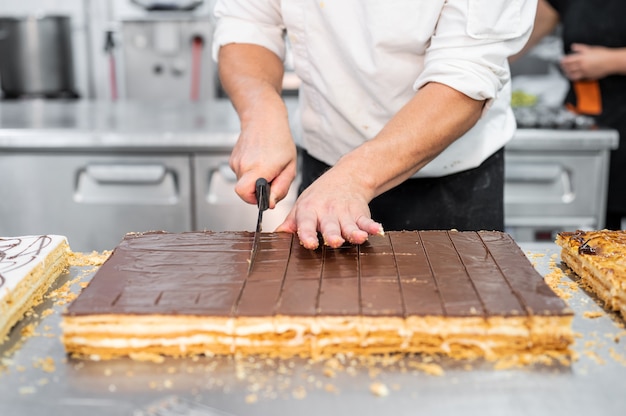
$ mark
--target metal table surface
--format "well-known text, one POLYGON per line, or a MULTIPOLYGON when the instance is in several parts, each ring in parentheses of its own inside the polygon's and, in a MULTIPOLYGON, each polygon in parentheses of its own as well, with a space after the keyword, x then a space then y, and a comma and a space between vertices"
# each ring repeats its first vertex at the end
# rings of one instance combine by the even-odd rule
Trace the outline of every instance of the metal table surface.
MULTIPOLYGON (((0 151, 7 152, 41 151, 46 152, 96 152, 100 151, 115 152, 151 151, 155 153, 213 151, 231 151, 237 139, 240 130, 239 119, 228 99, 194 102, 159 101, 151 102, 129 101, 112 102, 79 100, 75 101, 50 101, 32 100, 0 102, 0 151)), ((286 98, 285 103, 289 112, 295 141, 299 143, 299 134, 296 98, 286 98)))
MULTIPOLYGON (((109 361, 90 361, 67 358, 59 338, 61 314, 65 297, 49 297, 29 316, 14 328, 8 341, 0 350, 0 415, 144 415, 153 414, 238 415, 329 415, 340 414, 377 415, 384 414, 405 415, 426 414, 449 415, 529 415, 626 414, 626 333, 623 320, 611 313, 605 313, 592 296, 578 288, 569 277, 561 272, 558 246, 552 243, 519 244, 542 275, 562 274, 560 288, 571 297, 567 301, 575 313, 573 328, 578 335, 573 347, 577 357, 572 363, 537 364, 501 368, 489 362, 456 362, 446 358, 416 356, 406 357, 392 364, 371 367, 346 360, 343 367, 334 362, 312 363, 302 359, 276 360, 253 358, 238 360, 221 357, 198 357, 194 359, 166 359, 161 362, 120 359, 109 361), (163 404, 178 401, 184 412, 167 412, 163 404), (377 383, 388 388, 388 395, 373 394, 371 388, 377 383), (20 332, 35 332, 23 337, 20 332)), ((60 278, 55 288, 70 281, 72 294, 80 291, 80 282, 88 282, 96 267, 72 267, 69 273, 60 278)))

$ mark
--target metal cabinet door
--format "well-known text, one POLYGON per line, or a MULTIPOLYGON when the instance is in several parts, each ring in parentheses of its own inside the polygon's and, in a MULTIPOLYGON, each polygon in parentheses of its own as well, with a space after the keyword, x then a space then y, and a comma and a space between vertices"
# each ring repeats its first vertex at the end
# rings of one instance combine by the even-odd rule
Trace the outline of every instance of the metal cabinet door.
POLYGON ((114 248, 126 233, 153 230, 164 230, 174 232, 186 231, 192 229, 190 159, 188 155, 170 156, 149 156, 66 154, 50 153, 15 154, 0 154, 0 177, 6 178, 0 189, 0 235, 13 236, 31 234, 59 234, 67 236, 71 247, 75 251, 105 250, 114 248))
MULTIPOLYGON (((195 190, 196 222, 197 229, 220 231, 254 231, 258 212, 256 206, 244 203, 234 191, 236 178, 228 164, 229 154, 219 154, 205 155, 199 154, 194 156, 195 178, 195 190)), ((282 223, 296 199, 298 180, 293 183, 288 196, 279 203, 275 209, 266 211, 263 217, 263 230, 270 232, 282 223)))
POLYGON ((508 151, 506 155, 505 178, 505 213, 507 226, 532 226, 562 228, 597 228, 603 226, 607 185, 608 151, 562 151, 556 152, 536 152, 508 151))

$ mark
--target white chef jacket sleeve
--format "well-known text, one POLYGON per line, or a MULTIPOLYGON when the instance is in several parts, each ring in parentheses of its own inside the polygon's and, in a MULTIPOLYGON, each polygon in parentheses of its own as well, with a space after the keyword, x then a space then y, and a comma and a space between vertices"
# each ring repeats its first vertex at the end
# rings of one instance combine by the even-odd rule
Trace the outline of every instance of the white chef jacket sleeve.
POLYGON ((221 46, 231 43, 243 43, 260 45, 275 53, 283 61, 285 56, 284 27, 281 14, 280 0, 267 0, 263 1, 253 0, 218 0, 213 11, 217 21, 212 44, 212 58, 217 61, 218 52, 221 46))
POLYGON ((443 7, 435 31, 425 55, 424 68, 413 87, 417 90, 428 82, 438 82, 449 86, 476 100, 487 100, 487 108, 503 87, 510 79, 507 58, 520 50, 529 38, 533 26, 536 10, 537 0, 448 0, 443 7))

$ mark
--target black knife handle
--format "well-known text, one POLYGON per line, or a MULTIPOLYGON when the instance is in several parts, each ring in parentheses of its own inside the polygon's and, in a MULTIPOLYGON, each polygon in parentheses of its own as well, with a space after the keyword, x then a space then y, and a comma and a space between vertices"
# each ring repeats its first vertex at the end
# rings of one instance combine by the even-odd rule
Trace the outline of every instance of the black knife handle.
POLYGON ((257 201, 257 205, 260 211, 268 210, 269 206, 269 202, 270 186, 268 182, 265 178, 260 178, 256 180, 255 189, 255 193, 257 201))

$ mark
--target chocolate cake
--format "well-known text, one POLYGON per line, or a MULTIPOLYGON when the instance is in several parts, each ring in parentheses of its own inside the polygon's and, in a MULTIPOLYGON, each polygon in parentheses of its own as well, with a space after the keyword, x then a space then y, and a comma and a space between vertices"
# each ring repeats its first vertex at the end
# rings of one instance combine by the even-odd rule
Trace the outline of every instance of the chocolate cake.
POLYGON ((382 236, 373 236, 363 245, 346 245, 336 249, 323 246, 314 251, 303 249, 294 235, 283 233, 262 233, 258 254, 251 272, 247 273, 253 234, 246 232, 193 232, 172 234, 160 232, 127 235, 67 311, 63 319, 63 341, 68 352, 75 355, 105 358, 143 353, 183 356, 199 354, 266 354, 285 357, 292 356, 318 357, 341 353, 367 354, 417 352, 446 354, 458 358, 483 357, 490 359, 521 353, 566 353, 573 338, 571 330, 572 314, 564 302, 553 293, 509 235, 498 232, 423 231, 419 232, 389 232, 382 236))

